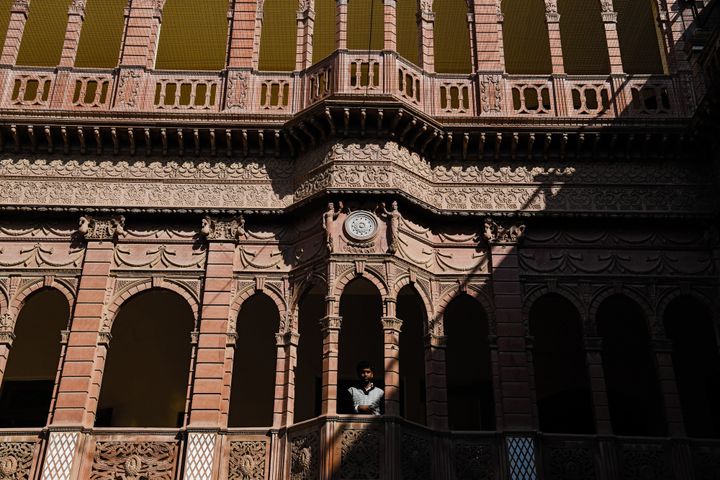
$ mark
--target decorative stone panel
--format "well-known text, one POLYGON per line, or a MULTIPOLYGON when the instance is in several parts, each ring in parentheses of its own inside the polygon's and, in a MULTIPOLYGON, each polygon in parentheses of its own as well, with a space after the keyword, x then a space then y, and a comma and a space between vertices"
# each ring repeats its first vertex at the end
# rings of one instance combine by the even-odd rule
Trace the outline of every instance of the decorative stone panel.
POLYGON ((656 443, 632 443, 628 442, 621 444, 620 453, 620 461, 622 478, 635 479, 669 480, 673 479, 673 471, 669 461, 670 455, 662 444, 656 443))
POLYGON ((319 436, 314 431, 300 436, 296 437, 291 440, 291 465, 290 480, 319 480, 319 466, 320 462, 319 451, 319 436))
POLYGON ((42 480, 69 480, 72 465, 78 440, 79 434, 75 432, 51 432, 44 462, 44 466, 42 474, 42 480))
POLYGON ((693 446, 693 455, 692 455, 694 471, 696 480, 717 480, 720 463, 720 443, 701 445, 697 445, 693 446))
POLYGON ((208 480, 212 479, 213 462, 215 447, 215 434, 211 433, 188 433, 188 439, 184 478, 188 480, 208 480))
POLYGON ((156 480, 173 480, 175 476, 178 447, 176 442, 147 442, 135 443, 110 441, 96 443, 90 478, 92 480, 115 480, 119 478, 138 480, 145 478, 156 480))
POLYGON ((230 480, 261 480, 265 479, 267 447, 267 443, 263 441, 241 441, 230 443, 230 452, 228 478, 230 480))
POLYGON ((29 479, 30 472, 32 465, 33 455, 35 447, 35 443, 31 442, 4 442, 0 444, 0 479, 5 480, 25 480, 29 479))
POLYGON ((341 447, 341 454, 340 477, 343 480, 379 480, 381 477, 381 454, 384 440, 383 436, 380 432, 373 430, 363 430, 347 429, 342 432, 341 447))
POLYGON ((422 435, 408 432, 404 432, 401 437, 401 476, 402 480, 425 480, 431 478, 432 457, 431 444, 431 439, 422 435))
POLYGON ((496 449, 491 441, 471 440, 455 441, 453 446, 454 454, 454 465, 457 480, 493 480, 497 478, 497 469, 498 461, 496 449))
POLYGON ((592 447, 589 442, 564 440, 551 440, 545 442, 543 450, 544 470, 545 477, 557 480, 592 480, 596 478, 593 457, 592 447))

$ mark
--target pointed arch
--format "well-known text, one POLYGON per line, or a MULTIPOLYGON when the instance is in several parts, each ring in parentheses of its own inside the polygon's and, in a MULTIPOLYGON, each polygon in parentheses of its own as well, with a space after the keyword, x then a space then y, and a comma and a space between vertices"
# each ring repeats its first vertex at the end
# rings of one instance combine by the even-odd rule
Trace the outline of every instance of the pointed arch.
POLYGON ((286 331, 287 325, 287 314, 288 314, 286 302, 282 293, 275 285, 266 283, 259 289, 256 282, 242 289, 236 296, 230 306, 229 317, 229 322, 236 322, 238 315, 241 310, 244 303, 256 294, 261 293, 270 298, 277 307, 280 318, 279 333, 286 331))
POLYGON ((70 309, 72 313, 75 302, 75 297, 76 293, 74 288, 64 281, 51 277, 45 277, 20 287, 11 300, 8 310, 15 318, 24 305, 28 297, 38 290, 45 288, 49 288, 54 289, 63 294, 68 302, 70 309))

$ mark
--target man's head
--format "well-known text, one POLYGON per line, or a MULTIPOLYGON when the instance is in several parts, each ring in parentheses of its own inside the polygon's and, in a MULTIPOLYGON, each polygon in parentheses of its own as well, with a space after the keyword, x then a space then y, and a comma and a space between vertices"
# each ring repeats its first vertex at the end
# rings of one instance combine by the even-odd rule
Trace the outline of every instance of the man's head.
POLYGON ((356 371, 359 378, 363 383, 368 384, 372 382, 374 377, 374 369, 369 361, 364 360, 359 362, 356 368, 356 371))

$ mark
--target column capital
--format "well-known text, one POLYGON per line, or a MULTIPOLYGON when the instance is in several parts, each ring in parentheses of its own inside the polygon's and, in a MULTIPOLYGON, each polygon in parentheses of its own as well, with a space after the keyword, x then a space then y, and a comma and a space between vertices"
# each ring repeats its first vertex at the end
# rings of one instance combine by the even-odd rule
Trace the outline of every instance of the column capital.
POLYGON ((401 331, 403 320, 396 317, 382 317, 381 320, 383 326, 383 330, 395 331, 399 333, 401 331))
POLYGON ((430 334, 426 335, 426 343, 435 348, 439 348, 443 349, 447 347, 447 336, 430 333, 430 334))
POLYGON ((602 337, 584 337, 584 347, 586 351, 602 351, 603 341, 602 337))
POLYGON ((656 338, 651 340, 650 344, 653 351, 657 353, 672 353, 673 348, 673 344, 671 340, 662 338, 656 338))
POLYGON ((11 348, 16 337, 14 333, 12 331, 4 330, 0 330, 0 345, 6 345, 11 348))
POLYGON ((19 13, 23 14, 27 17, 29 10, 30 0, 14 0, 14 1, 11 7, 11 13, 19 13))
POLYGON ((557 0, 545 0, 545 9, 546 21, 549 23, 558 23, 560 20, 560 16, 557 5, 557 0))
POLYGON ((336 330, 340 330, 342 322, 342 316, 326 316, 321 318, 319 322, 322 331, 336 330))
POLYGON ((87 0, 73 0, 68 10, 68 15, 78 15, 84 19, 86 8, 86 4, 87 0))

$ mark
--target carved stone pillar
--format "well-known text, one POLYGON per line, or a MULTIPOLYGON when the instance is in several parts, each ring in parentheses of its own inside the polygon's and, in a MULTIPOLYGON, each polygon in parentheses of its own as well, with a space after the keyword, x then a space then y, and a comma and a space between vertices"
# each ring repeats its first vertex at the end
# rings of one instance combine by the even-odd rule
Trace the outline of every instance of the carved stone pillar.
POLYGON ((446 358, 447 337, 440 335, 431 334, 426 335, 426 363, 426 387, 427 409, 427 421, 429 428, 437 430, 448 430, 446 358))
POLYGON ((502 31, 502 23, 503 19, 498 0, 474 0, 472 4, 470 29, 472 40, 474 63, 475 70, 479 72, 502 73, 504 69, 504 61, 502 31))
POLYGON ((314 9, 314 0, 300 0, 296 15, 297 29, 295 70, 300 71, 308 68, 312 65, 313 49, 313 39, 315 12, 314 9))
POLYGON ((17 60, 18 55, 29 11, 30 0, 15 0, 11 6, 10 17, 3 48, 2 55, 0 59, 0 65, 5 66, 14 66, 17 60))
POLYGON ((335 34, 335 44, 337 50, 347 50, 348 6, 348 0, 336 0, 336 5, 335 16, 336 20, 335 23, 336 27, 335 34))
POLYGON ((282 425, 288 425, 294 423, 295 386, 295 367, 297 364, 297 353, 299 342, 299 333, 295 331, 288 331, 283 337, 283 343, 284 361, 282 367, 285 371, 284 380, 284 401, 282 425))
POLYGON ((552 71, 553 75, 565 75, 560 29, 560 14, 558 13, 557 0, 545 0, 545 16, 548 33, 551 59, 552 71))
POLYGON ((522 318, 522 292, 518 254, 518 245, 525 229, 524 225, 511 221, 497 222, 491 219, 486 219, 484 235, 490 246, 492 285, 496 321, 499 377, 502 395, 502 423, 496 427, 507 431, 517 430, 526 431, 536 429, 531 387, 531 366, 527 355, 526 335, 522 318))
POLYGON ((400 414, 400 400, 399 396, 400 384, 400 370, 399 359, 400 333, 402 325, 402 320, 395 317, 382 317, 382 321, 384 336, 384 375, 385 407, 385 414, 396 416, 400 414))
POLYGON ((384 10, 383 9, 384 15, 384 50, 396 52, 397 50, 397 0, 383 0, 384 10))
POLYGON ((68 20, 59 67, 71 68, 74 66, 80 37, 85 15, 86 0, 73 0, 68 11, 68 20))
POLYGON ((13 332, 15 323, 12 314, 8 312, 4 312, 0 318, 0 385, 1 385, 9 356, 10 350, 12 346, 15 336, 13 332))
POLYGON ((651 344, 655 359, 656 372, 663 400, 664 410, 668 431, 668 435, 672 437, 681 437, 685 436, 685 429, 683 415, 678 392, 674 368, 672 358, 672 341, 664 339, 654 339, 651 344))
POLYGON ((154 68, 155 55, 162 18, 162 10, 164 6, 165 0, 131 0, 125 10, 126 19, 124 37, 120 54, 120 67, 150 69, 154 68))
POLYGON ((608 399, 602 357, 602 338, 598 337, 586 337, 584 340, 586 358, 586 362, 592 395, 592 401, 596 433, 599 435, 608 435, 612 434, 612 428, 608 403, 608 399))
POLYGON ((434 73, 434 25, 435 17, 433 9, 433 0, 419 0, 418 29, 419 40, 418 43, 420 49, 419 56, 420 66, 425 72, 434 73))
POLYGON ((322 388, 322 399, 321 414, 326 415, 331 415, 336 413, 337 407, 338 356, 339 337, 342 320, 341 316, 332 316, 328 315, 320 320, 321 329, 323 337, 322 388))
POLYGON ((617 115, 621 114, 627 107, 628 102, 625 93, 625 86, 627 78, 623 70, 622 59, 617 28, 617 13, 614 9, 612 0, 601 0, 601 6, 602 12, 601 12, 605 33, 609 59, 612 90, 612 95, 617 115))
POLYGON ((231 9, 229 10, 230 24, 228 68, 257 68, 260 33, 262 25, 262 11, 259 6, 257 0, 236 0, 231 3, 231 9))

